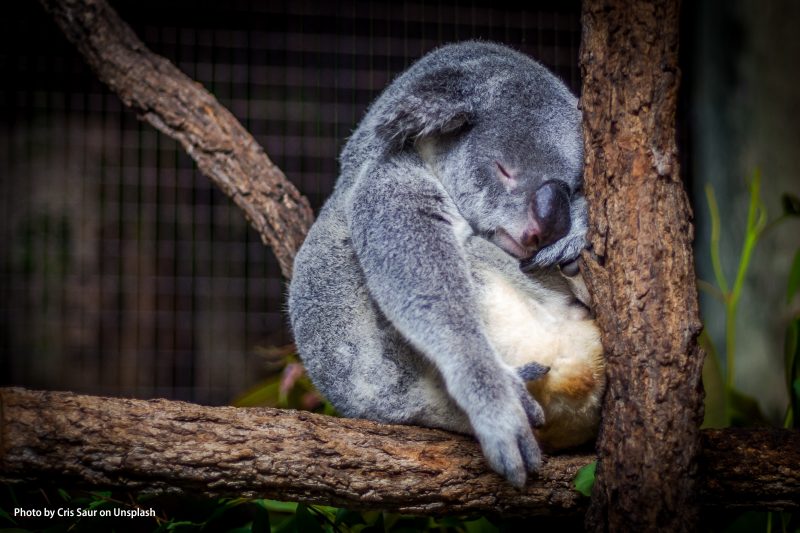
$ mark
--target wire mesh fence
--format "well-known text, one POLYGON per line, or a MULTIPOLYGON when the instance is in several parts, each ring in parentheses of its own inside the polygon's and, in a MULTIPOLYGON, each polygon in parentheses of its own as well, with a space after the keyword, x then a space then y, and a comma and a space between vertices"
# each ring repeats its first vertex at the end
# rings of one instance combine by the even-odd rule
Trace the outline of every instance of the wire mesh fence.
MULTIPOLYGON (((8 77, 0 89, 0 269, 0 384, 144 397, 165 397, 211 404, 225 403, 268 372, 262 349, 291 342, 284 311, 285 284, 274 258, 234 205, 205 178, 176 143, 143 123, 98 81, 38 4, 26 1, 0 22, 0 60, 8 77)), ((418 57, 442 43, 474 38, 504 42, 542 61, 576 91, 580 88, 577 59, 580 36, 578 2, 531 2, 523 8, 501 2, 446 3, 414 2, 211 2, 128 0, 111 3, 152 50, 165 56, 208 89, 240 120, 317 209, 330 191, 337 176, 337 154, 372 99, 394 77, 418 57)))

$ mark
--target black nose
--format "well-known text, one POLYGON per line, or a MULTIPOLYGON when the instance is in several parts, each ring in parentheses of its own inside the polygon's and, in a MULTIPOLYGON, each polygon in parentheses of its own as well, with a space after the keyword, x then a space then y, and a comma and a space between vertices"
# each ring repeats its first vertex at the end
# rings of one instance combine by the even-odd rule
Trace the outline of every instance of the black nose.
POLYGON ((534 194, 532 200, 532 215, 538 226, 538 248, 542 248, 557 241, 568 233, 571 225, 569 199, 569 190, 564 183, 550 180, 542 184, 534 194))

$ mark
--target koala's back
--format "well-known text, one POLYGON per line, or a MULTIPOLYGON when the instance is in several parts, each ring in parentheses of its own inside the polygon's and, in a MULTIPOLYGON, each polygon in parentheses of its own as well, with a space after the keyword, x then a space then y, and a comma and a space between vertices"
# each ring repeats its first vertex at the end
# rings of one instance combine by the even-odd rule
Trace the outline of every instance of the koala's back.
POLYGON ((363 274, 352 247, 342 206, 336 204, 341 200, 332 198, 311 229, 297 256, 289 296, 289 308, 292 327, 300 356, 313 383, 342 415, 351 417, 368 418, 388 422, 434 426, 461 432, 469 432, 469 423, 447 394, 435 369, 398 332, 385 318, 370 297, 363 274))

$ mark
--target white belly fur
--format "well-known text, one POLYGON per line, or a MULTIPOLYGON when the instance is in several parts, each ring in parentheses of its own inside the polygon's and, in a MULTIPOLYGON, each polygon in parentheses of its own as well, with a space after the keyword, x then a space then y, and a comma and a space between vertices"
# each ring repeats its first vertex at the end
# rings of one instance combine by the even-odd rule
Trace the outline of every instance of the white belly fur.
POLYGON ((550 367, 549 374, 529 384, 528 389, 544 409, 546 424, 535 431, 542 448, 550 451, 578 446, 592 439, 596 434, 600 416, 600 405, 605 382, 602 348, 597 327, 586 311, 566 301, 562 294, 554 294, 552 299, 535 298, 514 286, 499 274, 488 272, 483 301, 484 315, 489 339, 505 362, 515 368, 534 361, 550 367))

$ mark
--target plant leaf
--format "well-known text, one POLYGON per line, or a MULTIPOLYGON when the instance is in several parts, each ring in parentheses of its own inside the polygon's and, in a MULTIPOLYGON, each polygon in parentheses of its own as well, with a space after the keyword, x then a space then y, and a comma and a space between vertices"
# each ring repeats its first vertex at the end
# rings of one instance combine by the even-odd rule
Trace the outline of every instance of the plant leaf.
POLYGON ((789 278, 787 286, 787 303, 791 302, 800 287, 800 249, 798 249, 795 254, 789 274, 789 278))
POLYGON ((264 499, 260 499, 257 503, 269 511, 273 512, 284 513, 295 513, 298 506, 298 503, 286 502, 282 502, 274 500, 264 499))
POLYGON ((365 520, 359 512, 343 508, 341 508, 336 511, 335 518, 335 525, 343 524, 350 527, 360 524, 366 524, 365 520))
POLYGON ((307 533, 325 533, 314 515, 309 510, 307 505, 303 504, 298 504, 295 516, 298 532, 307 533))
POLYGON ((702 372, 702 380, 705 392, 703 428, 720 428, 729 426, 729 422, 726 416, 726 397, 724 381, 716 348, 707 332, 704 328, 697 340, 706 354, 702 372))
POLYGON ((254 532, 271 532, 270 518, 268 510, 263 506, 259 504, 254 505, 255 511, 255 515, 250 529, 254 532))
POLYGON ((472 521, 464 522, 464 527, 467 533, 495 533, 499 531, 497 527, 492 524, 487 518, 483 517, 472 521))
POLYGON ((233 400, 232 405, 238 407, 252 407, 269 406, 273 407, 278 405, 279 399, 279 393, 280 383, 278 379, 272 379, 261 383, 253 387, 237 398, 233 400))
POLYGON ((763 414, 757 401, 753 398, 735 389, 728 390, 728 404, 731 426, 735 427, 768 426, 769 423, 763 414))
POLYGON ((595 480, 597 462, 596 461, 580 468, 576 475, 574 483, 576 490, 585 496, 590 497, 595 480))
POLYGON ((0 518, 3 518, 16 525, 16 521, 14 521, 10 515, 4 510, 0 507, 0 518))

